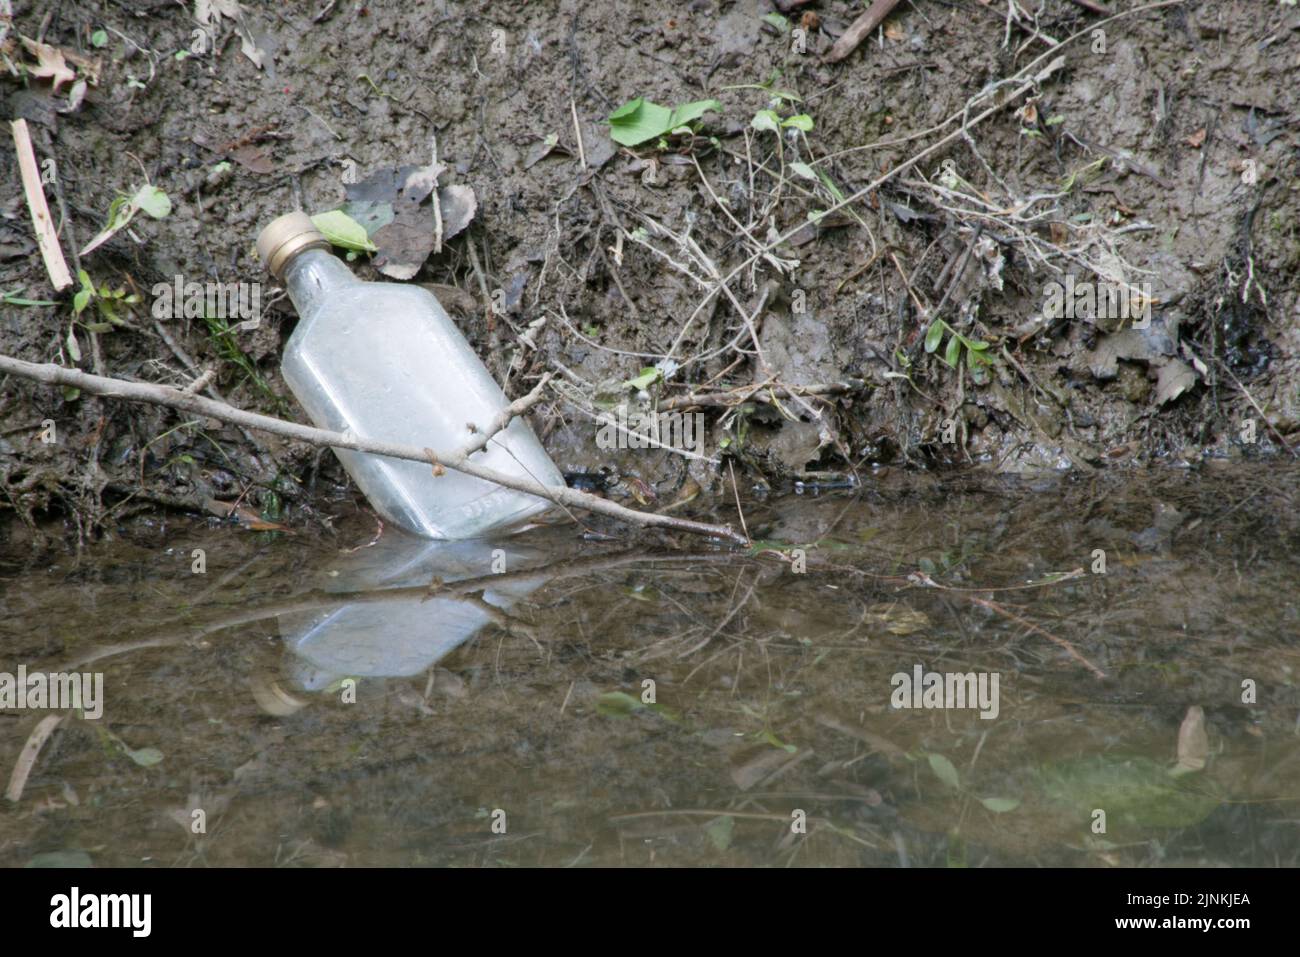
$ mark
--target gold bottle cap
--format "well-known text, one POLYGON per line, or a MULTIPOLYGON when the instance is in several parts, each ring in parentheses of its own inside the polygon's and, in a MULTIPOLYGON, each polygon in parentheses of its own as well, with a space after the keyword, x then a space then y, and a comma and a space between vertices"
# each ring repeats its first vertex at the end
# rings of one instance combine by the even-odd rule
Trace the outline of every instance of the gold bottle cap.
POLYGON ((283 271, 292 257, 309 248, 329 248, 329 243, 304 212, 299 211, 280 216, 267 225, 259 234, 256 245, 259 256, 267 268, 277 279, 282 278, 283 271))

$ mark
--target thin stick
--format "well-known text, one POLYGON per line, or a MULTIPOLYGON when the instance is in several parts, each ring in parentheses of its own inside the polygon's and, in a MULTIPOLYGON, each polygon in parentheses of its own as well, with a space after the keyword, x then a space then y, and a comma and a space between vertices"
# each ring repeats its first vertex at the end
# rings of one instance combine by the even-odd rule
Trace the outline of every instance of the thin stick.
POLYGON ((749 540, 749 535, 738 494, 738 490, 734 472, 734 460, 728 457, 728 463, 733 490, 740 522, 746 539, 749 540))
POLYGON ((28 778, 35 765, 41 750, 48 740, 65 719, 65 715, 51 715, 42 719, 33 730, 15 763, 5 795, 7 800, 16 803, 21 799, 28 778))
MULTIPOLYGON (((35 364, 0 354, 0 371, 47 384, 72 386, 88 393, 174 408, 309 443, 313 446, 339 448, 426 463, 431 461, 430 452, 422 447, 341 434, 242 410, 199 396, 186 396, 181 390, 157 384, 133 382, 98 376, 51 364, 35 364)), ((433 462, 482 480, 556 503, 615 518, 640 527, 660 527, 720 539, 748 547, 748 538, 728 527, 627 508, 610 501, 566 487, 550 487, 531 479, 519 478, 470 461, 464 450, 449 454, 432 453, 433 462)))
POLYGON ((435 179, 432 192, 432 206, 434 215, 435 235, 435 243, 433 252, 436 254, 441 252, 443 243, 444 227, 436 173, 438 165, 438 155, 436 134, 431 134, 431 165, 435 172, 435 179))
POLYGON ((864 390, 867 386, 864 379, 849 379, 837 382, 795 386, 773 385, 756 390, 749 385, 730 391, 703 393, 692 393, 663 400, 657 405, 660 412, 693 407, 730 407, 744 401, 768 402, 758 392, 766 390, 783 397, 804 396, 811 397, 850 394, 864 390))
POLYGON ((74 283, 66 263, 50 214, 43 188, 26 119, 18 119, 10 122, 18 158, 21 177, 38 243, 47 273, 55 290, 60 292, 74 283))
POLYGON ((1082 655, 1067 639, 1061 638, 1049 632, 1037 625, 1013 613, 997 603, 982 598, 967 595, 967 600, 996 612, 1042 636, 1064 649, 1069 655, 1088 669, 1099 679, 1105 679, 1107 676, 1105 672, 1082 655))
POLYGON ((858 47, 861 43, 893 10, 901 0, 876 0, 871 6, 855 20, 840 38, 838 38, 825 58, 826 62, 834 63, 844 59, 858 47))
POLYGON ((497 414, 484 430, 478 431, 475 438, 465 445, 454 457, 466 458, 485 447, 497 434, 506 429, 515 418, 522 415, 541 400, 546 386, 552 377, 552 372, 544 374, 533 390, 527 395, 516 400, 497 414))
POLYGON ((586 171, 587 165, 585 155, 585 150, 583 138, 576 109, 576 104, 572 96, 570 102, 572 118, 578 150, 581 168, 586 171))

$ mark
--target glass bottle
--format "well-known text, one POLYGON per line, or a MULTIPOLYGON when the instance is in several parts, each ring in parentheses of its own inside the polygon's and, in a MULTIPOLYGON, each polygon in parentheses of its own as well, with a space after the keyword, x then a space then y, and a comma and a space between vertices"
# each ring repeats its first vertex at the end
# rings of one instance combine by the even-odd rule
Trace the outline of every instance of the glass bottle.
MULTIPOLYGON (((470 423, 482 432, 509 401, 435 297, 420 286, 360 281, 330 250, 328 243, 303 212, 278 217, 258 235, 258 252, 270 271, 283 281, 301 319, 285 346, 281 367, 286 382, 316 427, 372 439, 403 443, 447 453, 457 451, 475 436, 470 423)), ((430 464, 335 448, 334 453, 381 517, 415 534, 434 539, 474 538, 523 521, 551 506, 548 501, 448 469, 436 477, 430 464)), ((510 475, 561 488, 565 481, 526 422, 518 417, 471 460, 510 475)))

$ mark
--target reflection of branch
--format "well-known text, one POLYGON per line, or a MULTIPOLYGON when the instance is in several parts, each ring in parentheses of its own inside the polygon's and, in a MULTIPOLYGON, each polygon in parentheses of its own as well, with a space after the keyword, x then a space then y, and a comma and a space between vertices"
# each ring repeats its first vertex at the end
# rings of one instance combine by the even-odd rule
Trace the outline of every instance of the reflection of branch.
POLYGON ((997 603, 971 595, 966 595, 967 600, 996 612, 1046 638, 1061 647, 1072 657, 1082 664, 1098 678, 1103 679, 1107 678, 1107 674, 1081 654, 1072 643, 1049 632, 1037 625, 1011 612, 997 603))
MULTIPOLYGON (((273 600, 260 605, 241 604, 238 611, 193 624, 190 630, 174 630, 174 618, 155 627, 150 636, 99 647, 73 659, 44 666, 45 672, 72 672, 91 663, 131 651, 182 644, 234 627, 288 614, 306 612, 356 603, 372 603, 441 597, 474 596, 487 589, 531 578, 544 577, 547 582, 636 563, 659 561, 700 563, 714 561, 735 562, 735 556, 725 552, 699 553, 651 553, 630 550, 526 568, 501 574, 492 574, 438 584, 435 589, 425 585, 357 591, 328 591, 314 589, 290 598, 273 600)), ((503 617, 496 622, 508 628, 516 620, 503 617)))
POLYGON ((35 364, 0 354, 0 371, 40 382, 77 388, 88 393, 163 406, 206 415, 224 422, 254 428, 321 447, 342 448, 399 459, 428 463, 435 466, 441 465, 485 481, 562 505, 602 514, 640 527, 661 527, 748 545, 747 539, 729 527, 636 510, 575 489, 546 486, 534 480, 516 477, 470 461, 476 442, 471 442, 462 450, 446 455, 410 445, 370 439, 306 426, 247 411, 163 385, 113 379, 51 364, 35 364))

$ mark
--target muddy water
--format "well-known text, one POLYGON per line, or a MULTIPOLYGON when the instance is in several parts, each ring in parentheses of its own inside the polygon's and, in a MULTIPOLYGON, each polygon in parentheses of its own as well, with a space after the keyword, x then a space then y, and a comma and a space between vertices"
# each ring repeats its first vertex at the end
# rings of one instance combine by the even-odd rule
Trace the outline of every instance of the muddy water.
POLYGON ((1055 476, 1014 483, 877 473, 860 489, 746 502, 746 523, 762 545, 749 555, 686 542, 676 551, 592 538, 571 526, 536 529, 502 542, 429 545, 375 533, 365 517, 341 522, 338 534, 257 532, 194 523, 136 527, 81 553, 35 556, 10 541, 1 569, 0 671, 102 672, 102 714, 0 710, 0 771, 6 781, 41 717, 68 714, 39 756, 17 803, 0 810, 0 862, 114 865, 911 865, 1295 865, 1300 851, 1300 695, 1297 691, 1297 470, 1240 466, 1096 480, 1055 476), (915 671, 972 675, 986 696, 963 707, 893 707, 915 671))

